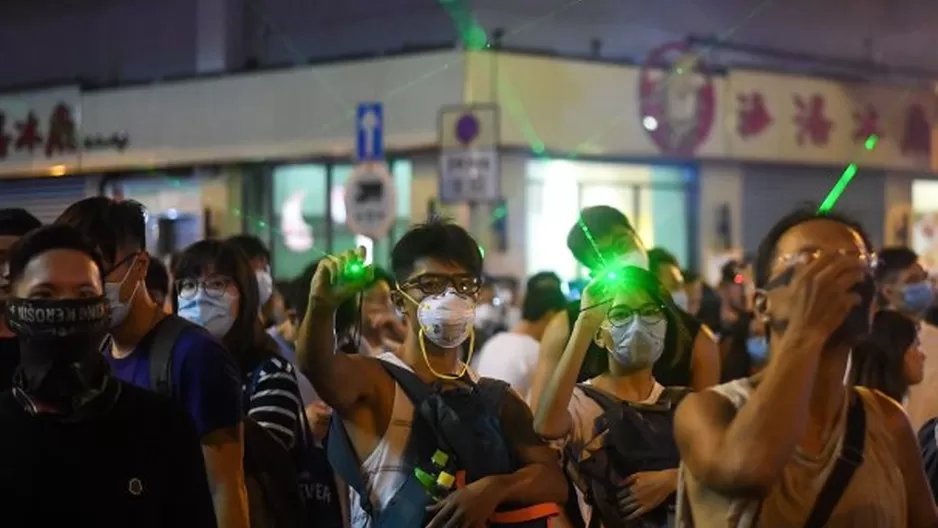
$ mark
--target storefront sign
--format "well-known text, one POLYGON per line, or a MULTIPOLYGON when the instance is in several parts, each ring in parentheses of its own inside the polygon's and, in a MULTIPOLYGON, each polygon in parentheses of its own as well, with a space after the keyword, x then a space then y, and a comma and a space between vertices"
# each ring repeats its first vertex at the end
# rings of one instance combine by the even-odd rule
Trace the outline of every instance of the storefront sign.
POLYGON ((441 111, 439 122, 440 152, 439 195, 442 203, 492 203, 501 200, 500 163, 498 153, 498 108, 490 105, 470 105, 461 107, 445 108, 441 111))
POLYGON ((2 172, 13 171, 28 172, 53 165, 71 168, 78 164, 78 110, 80 106, 80 93, 77 87, 67 87, 26 93, 0 96, 0 166, 2 172))
POLYGON ((396 211, 396 196, 393 178, 384 163, 364 163, 357 166, 350 176, 345 187, 346 224, 353 233, 375 239, 380 239, 386 236, 395 219, 396 211))
POLYGON ((642 125, 648 135, 661 152, 667 155, 692 156, 707 139, 713 126, 716 110, 716 100, 713 82, 702 62, 701 56, 693 51, 683 42, 666 44, 651 52, 641 71, 640 84, 638 91, 642 125))

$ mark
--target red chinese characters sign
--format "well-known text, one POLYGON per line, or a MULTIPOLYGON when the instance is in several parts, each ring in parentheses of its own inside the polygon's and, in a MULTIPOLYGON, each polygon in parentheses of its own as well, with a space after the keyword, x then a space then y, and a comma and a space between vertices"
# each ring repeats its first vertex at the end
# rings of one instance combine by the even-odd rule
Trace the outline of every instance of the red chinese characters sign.
POLYGON ((0 172, 18 173, 23 170, 41 170, 57 166, 77 166, 82 142, 77 136, 79 129, 78 113, 81 105, 81 95, 77 87, 68 87, 0 96, 0 172))

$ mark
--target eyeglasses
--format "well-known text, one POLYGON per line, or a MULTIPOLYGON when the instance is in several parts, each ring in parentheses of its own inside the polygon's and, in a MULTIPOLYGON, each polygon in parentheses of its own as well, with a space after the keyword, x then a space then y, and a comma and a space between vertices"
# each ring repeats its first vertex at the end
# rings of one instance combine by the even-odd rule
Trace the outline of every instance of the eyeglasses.
POLYGON ((401 289, 416 288, 425 295, 437 295, 442 293, 451 285, 457 293, 464 295, 472 295, 478 292, 481 287, 481 281, 479 277, 470 274, 450 275, 431 273, 426 273, 406 281, 401 284, 401 289))
POLYGON ((185 300, 189 300, 196 296, 200 288, 208 297, 216 299, 221 298, 225 293, 228 287, 232 282, 230 279, 222 277, 214 277, 212 278, 203 280, 189 279, 182 279, 175 282, 175 292, 178 297, 185 300))
POLYGON ((664 309, 663 305, 651 303, 647 303, 637 308, 632 308, 621 305, 612 307, 607 314, 607 319, 610 325, 616 327, 620 327, 628 325, 632 323, 635 317, 639 317, 642 322, 646 324, 655 324, 661 321, 665 318, 664 309))

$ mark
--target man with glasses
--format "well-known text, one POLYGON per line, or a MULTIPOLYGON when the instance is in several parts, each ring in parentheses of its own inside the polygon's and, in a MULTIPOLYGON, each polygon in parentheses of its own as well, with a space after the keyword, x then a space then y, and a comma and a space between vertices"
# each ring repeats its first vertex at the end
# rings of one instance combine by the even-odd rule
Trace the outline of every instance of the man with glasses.
POLYGON ((237 367, 223 346, 200 329, 173 315, 167 315, 161 306, 154 302, 144 284, 150 260, 145 241, 146 228, 144 206, 132 201, 119 202, 105 197, 92 197, 71 204, 55 222, 76 228, 103 253, 105 268, 105 293, 110 305, 110 328, 111 346, 107 356, 115 376, 124 381, 153 391, 159 388, 153 385, 161 378, 169 378, 175 399, 185 406, 194 420, 199 433, 219 526, 242 528, 248 527, 248 510, 242 462, 243 447, 241 382, 237 367), (167 373, 151 372, 151 364, 158 363, 151 355, 168 355, 167 373))
POLYGON ((10 293, 10 284, 8 276, 8 266, 10 250, 18 240, 34 229, 41 227, 41 222, 24 209, 13 208, 9 209, 0 209, 0 391, 8 389, 12 386, 12 377, 20 362, 19 342, 15 335, 7 326, 5 315, 5 302, 10 293))
POLYGON ((818 213, 809 209, 792 213, 777 222, 760 244, 755 264, 754 316, 765 325, 770 349, 768 364, 762 373, 687 396, 675 414, 675 438, 681 453, 683 485, 679 497, 678 526, 811 526, 833 526, 844 528, 938 527, 938 510, 929 490, 914 433, 902 408, 886 395, 860 387, 845 387, 842 381, 851 348, 869 333, 875 290, 870 240, 860 225, 839 215, 818 213))
POLYGON ((340 305, 369 284, 371 276, 355 278, 342 273, 351 263, 364 261, 364 249, 323 260, 313 278, 308 308, 299 332, 297 349, 300 364, 320 395, 335 412, 328 450, 331 464, 353 489, 352 526, 482 526, 506 503, 521 507, 566 501, 567 486, 554 452, 534 434, 531 413, 522 399, 504 384, 479 379, 459 357, 460 348, 467 340, 472 353, 475 310, 480 289, 483 261, 477 244, 463 228, 453 224, 435 221, 414 227, 401 238, 392 251, 391 268, 398 287, 391 293, 393 303, 409 322, 409 331, 397 354, 387 352, 376 357, 335 353, 335 312, 340 305), (457 475, 459 470, 467 471, 467 486, 460 489, 428 489, 453 484, 435 475, 457 475), (433 476, 425 489, 414 467, 425 467, 433 476), (449 466, 468 462, 471 467, 449 466))

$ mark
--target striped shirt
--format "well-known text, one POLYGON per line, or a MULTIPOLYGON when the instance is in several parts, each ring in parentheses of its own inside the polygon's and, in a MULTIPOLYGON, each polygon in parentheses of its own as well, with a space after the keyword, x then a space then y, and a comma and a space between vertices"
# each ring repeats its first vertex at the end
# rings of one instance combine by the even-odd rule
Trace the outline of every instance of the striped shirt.
POLYGON ((287 360, 276 357, 265 359, 258 367, 255 373, 256 382, 252 388, 247 383, 244 388, 244 393, 247 404, 246 411, 248 416, 262 426, 289 449, 293 449, 296 443, 301 424, 299 413, 304 412, 294 368, 287 360))

